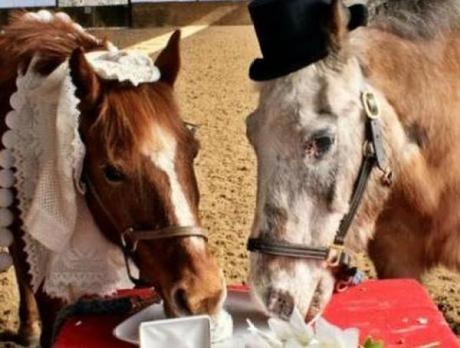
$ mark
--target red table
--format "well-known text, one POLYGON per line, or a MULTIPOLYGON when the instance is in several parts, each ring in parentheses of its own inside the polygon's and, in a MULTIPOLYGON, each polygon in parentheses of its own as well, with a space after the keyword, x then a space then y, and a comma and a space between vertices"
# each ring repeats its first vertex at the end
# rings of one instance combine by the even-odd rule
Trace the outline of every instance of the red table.
MULTIPOLYGON (((368 281, 344 292, 334 295, 325 313, 325 317, 333 323, 343 328, 356 327, 360 329, 362 341, 370 334, 374 339, 382 339, 385 343, 385 348, 398 347, 436 347, 449 348, 460 347, 459 343, 426 291, 420 284, 412 280, 387 280, 383 281, 368 281)), ((132 345, 119 341, 112 336, 112 329, 125 318, 114 316, 86 316, 72 318, 65 325, 61 331, 56 343, 55 348, 101 348, 105 347, 116 348, 132 348, 132 345)))

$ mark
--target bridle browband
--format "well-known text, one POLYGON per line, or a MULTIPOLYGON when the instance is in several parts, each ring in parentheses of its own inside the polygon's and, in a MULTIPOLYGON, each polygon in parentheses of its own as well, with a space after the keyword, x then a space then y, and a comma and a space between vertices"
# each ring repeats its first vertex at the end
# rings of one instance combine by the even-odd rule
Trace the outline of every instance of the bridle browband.
POLYGON ((257 252, 270 255, 288 257, 292 258, 325 261, 330 268, 336 268, 340 266, 348 266, 351 258, 345 250, 345 239, 356 214, 365 192, 372 170, 376 167, 383 173, 382 178, 382 184, 389 186, 391 185, 392 173, 385 163, 387 162, 384 148, 380 118, 380 109, 375 95, 371 92, 363 92, 361 95, 361 100, 366 118, 365 125, 365 140, 363 150, 363 157, 350 202, 349 210, 341 221, 333 243, 330 247, 312 247, 305 245, 274 241, 264 238, 252 238, 248 240, 247 249, 252 252, 257 252))
POLYGON ((138 287, 144 287, 152 284, 150 284, 139 278, 133 276, 130 263, 134 256, 140 241, 148 241, 190 237, 201 237, 207 241, 207 232, 204 228, 197 226, 172 226, 150 230, 138 230, 133 227, 129 227, 121 230, 118 227, 119 225, 115 219, 106 207, 88 175, 83 175, 83 185, 92 196, 97 204, 116 231, 121 231, 119 245, 122 251, 129 279, 138 287))

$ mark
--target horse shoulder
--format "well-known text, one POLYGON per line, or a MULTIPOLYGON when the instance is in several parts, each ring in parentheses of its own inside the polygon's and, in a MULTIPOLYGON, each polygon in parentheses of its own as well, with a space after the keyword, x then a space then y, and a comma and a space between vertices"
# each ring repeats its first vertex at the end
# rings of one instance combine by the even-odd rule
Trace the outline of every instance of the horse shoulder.
POLYGON ((399 224, 410 224, 413 233, 426 242, 425 249, 430 258, 441 261, 452 268, 455 263, 460 268, 460 256, 457 250, 448 246, 457 245, 460 238, 460 217, 456 212, 460 204, 460 164, 460 119, 457 115, 457 111, 460 107, 460 35, 454 32, 432 41, 422 42, 412 42, 390 33, 369 29, 365 40, 363 36, 360 59, 369 82, 383 93, 398 117, 394 122, 403 130, 404 140, 400 148, 395 150, 398 177, 393 196, 387 204, 387 213, 399 216, 404 210, 417 219, 407 219, 399 224), (415 221, 424 221, 422 225, 415 221))

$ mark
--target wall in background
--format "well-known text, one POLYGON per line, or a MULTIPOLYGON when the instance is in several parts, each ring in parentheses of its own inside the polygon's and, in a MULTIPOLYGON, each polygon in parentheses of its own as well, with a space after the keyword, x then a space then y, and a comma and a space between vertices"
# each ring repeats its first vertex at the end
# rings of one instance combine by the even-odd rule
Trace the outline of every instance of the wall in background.
MULTIPOLYGON (((84 7, 107 6, 129 5, 129 0, 0 0, 0 9, 24 8, 41 7, 53 7, 57 6, 62 7, 84 7)), ((207 1, 211 1, 209 0, 131 0, 132 4, 171 2, 186 2, 207 1)), ((213 1, 220 1, 218 0, 210 0, 213 1)))
POLYGON ((166 2, 188 2, 201 1, 199 0, 173 0, 175 1, 167 0, 131 0, 131 3, 136 4, 148 4, 166 2))
POLYGON ((246 7, 246 0, 125 0, 0 0, 0 31, 8 22, 10 13, 14 12, 16 8, 21 7, 35 11, 40 7, 48 7, 55 11, 63 11, 70 15, 72 19, 87 28, 98 27, 160 27, 164 26, 173 27, 190 25, 190 23, 199 24, 209 24, 209 15, 219 9, 230 8, 236 12, 223 19, 219 23, 243 24, 247 25, 251 24, 246 7))
POLYGON ((0 0, 0 8, 14 8, 35 7, 54 7, 56 4, 56 0, 0 0))
POLYGON ((63 7, 70 7, 91 6, 107 6, 126 5, 128 4, 128 0, 58 0, 58 6, 63 7))

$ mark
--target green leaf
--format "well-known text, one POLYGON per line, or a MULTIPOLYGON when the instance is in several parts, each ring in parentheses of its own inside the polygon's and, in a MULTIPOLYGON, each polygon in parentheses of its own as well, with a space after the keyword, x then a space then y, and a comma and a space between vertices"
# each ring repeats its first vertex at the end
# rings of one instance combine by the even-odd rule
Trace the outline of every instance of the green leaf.
POLYGON ((371 337, 367 338, 362 347, 365 348, 384 348, 384 345, 382 341, 374 341, 371 337))

